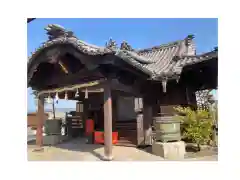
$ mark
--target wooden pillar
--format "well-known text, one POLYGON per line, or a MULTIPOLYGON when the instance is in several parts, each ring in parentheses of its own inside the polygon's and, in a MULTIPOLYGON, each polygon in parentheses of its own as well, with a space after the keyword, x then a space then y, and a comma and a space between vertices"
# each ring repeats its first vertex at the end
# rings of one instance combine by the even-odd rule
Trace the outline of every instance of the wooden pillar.
POLYGON ((148 97, 144 97, 143 104, 143 121, 144 137, 144 144, 147 145, 151 145, 151 140, 152 126, 151 128, 152 124, 152 108, 151 104, 147 98, 148 97))
POLYGON ((106 84, 104 88, 104 145, 104 160, 111 160, 113 159, 112 150, 112 104, 111 89, 109 85, 110 84, 106 84))
POLYGON ((86 131, 86 120, 90 117, 88 116, 89 112, 89 100, 88 99, 84 99, 83 104, 83 120, 84 134, 86 131))
POLYGON ((112 123, 113 131, 114 131, 116 127, 117 115, 117 96, 113 96, 112 94, 111 98, 112 96, 112 123))
POLYGON ((44 113, 44 97, 42 96, 41 95, 38 99, 38 105, 37 114, 38 120, 37 125, 36 140, 36 144, 40 149, 43 145, 43 125, 45 116, 44 113))

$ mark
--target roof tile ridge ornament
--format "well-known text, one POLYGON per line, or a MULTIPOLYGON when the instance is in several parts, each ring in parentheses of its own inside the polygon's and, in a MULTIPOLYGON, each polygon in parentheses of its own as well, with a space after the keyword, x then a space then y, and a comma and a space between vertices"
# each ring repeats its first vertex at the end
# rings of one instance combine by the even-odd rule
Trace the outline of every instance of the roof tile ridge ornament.
POLYGON ((137 53, 137 51, 132 48, 125 40, 121 43, 120 48, 118 48, 116 42, 114 41, 110 38, 108 43, 106 43, 106 47, 111 49, 117 52, 115 53, 118 54, 121 52, 122 52, 129 57, 134 59, 136 61, 141 64, 151 64, 156 62, 149 61, 146 57, 142 56, 141 55, 137 53))
POLYGON ((115 41, 110 37, 108 41, 105 43, 105 47, 109 49, 118 49, 116 41, 115 41))
POLYGON ((178 47, 179 47, 175 55, 174 57, 173 55, 172 61, 175 62, 179 61, 181 59, 185 56, 187 55, 184 55, 186 47, 185 42, 185 38, 184 40, 178 41, 178 47))
POLYGON ((73 35, 75 34, 71 31, 67 30, 63 27, 59 25, 55 24, 50 24, 45 28, 44 28, 47 32, 48 38, 50 41, 57 38, 71 38, 69 37, 77 38, 73 35))
POLYGON ((130 46, 132 45, 129 45, 127 41, 124 40, 121 44, 120 46, 120 50, 133 51, 135 50, 130 46))
POLYGON ((154 46, 150 48, 141 49, 136 52, 141 53, 142 53, 151 51, 156 50, 168 48, 175 46, 180 46, 181 42, 185 40, 178 40, 176 41, 175 41, 159 45, 160 46, 154 46))
POLYGON ((185 39, 185 45, 187 48, 187 54, 190 55, 196 55, 196 48, 195 44, 193 40, 195 37, 195 35, 191 34, 189 34, 185 39))
POLYGON ((192 41, 195 37, 195 35, 191 34, 189 34, 185 39, 186 43, 188 43, 192 41))

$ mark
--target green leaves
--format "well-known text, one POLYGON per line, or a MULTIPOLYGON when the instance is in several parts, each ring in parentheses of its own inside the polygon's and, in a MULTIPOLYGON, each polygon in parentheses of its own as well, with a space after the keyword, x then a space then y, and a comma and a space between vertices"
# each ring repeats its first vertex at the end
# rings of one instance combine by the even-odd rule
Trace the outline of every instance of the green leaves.
POLYGON ((177 114, 174 119, 180 120, 182 122, 181 126, 181 130, 183 138, 189 140, 194 143, 200 144, 204 144, 208 143, 211 139, 212 131, 213 120, 211 115, 209 111, 205 110, 197 110, 195 111, 187 107, 187 108, 180 107, 176 107, 175 110, 177 114))

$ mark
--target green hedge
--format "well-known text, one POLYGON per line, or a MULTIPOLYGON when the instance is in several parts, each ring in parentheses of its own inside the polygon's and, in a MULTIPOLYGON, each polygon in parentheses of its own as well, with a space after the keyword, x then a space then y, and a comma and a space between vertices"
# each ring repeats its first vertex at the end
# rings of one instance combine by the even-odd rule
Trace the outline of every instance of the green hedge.
POLYGON ((200 145, 203 144, 209 144, 211 141, 213 131, 212 126, 213 128, 213 119, 211 114, 212 113, 207 110, 192 110, 191 108, 175 107, 174 109, 176 110, 177 114, 175 117, 176 120, 180 120, 181 122, 181 127, 182 139, 189 142, 195 143, 199 146, 198 147, 200 151, 200 145))

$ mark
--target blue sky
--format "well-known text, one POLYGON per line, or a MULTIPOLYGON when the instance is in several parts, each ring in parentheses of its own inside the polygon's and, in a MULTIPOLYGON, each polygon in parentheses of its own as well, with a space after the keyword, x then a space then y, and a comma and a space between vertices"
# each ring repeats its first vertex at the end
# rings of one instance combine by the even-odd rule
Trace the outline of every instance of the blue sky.
MULTIPOLYGON (((47 37, 44 28, 49 24, 58 24, 63 26, 68 29, 73 31, 78 38, 89 43, 101 46, 104 46, 105 42, 111 37, 119 44, 125 39, 134 48, 146 48, 185 38, 189 34, 195 34, 195 41, 197 48, 197 53, 201 53, 213 50, 214 47, 218 45, 218 23, 217 19, 179 19, 175 18, 171 19, 51 19, 37 19, 28 24, 27 39, 27 45, 28 57, 32 51, 33 51, 40 46, 42 42, 46 41, 47 37)), ((55 106, 58 108, 75 108, 75 102, 67 101, 62 100, 55 106)), ((28 111, 35 111, 35 103, 30 89, 28 89, 28 111)))

